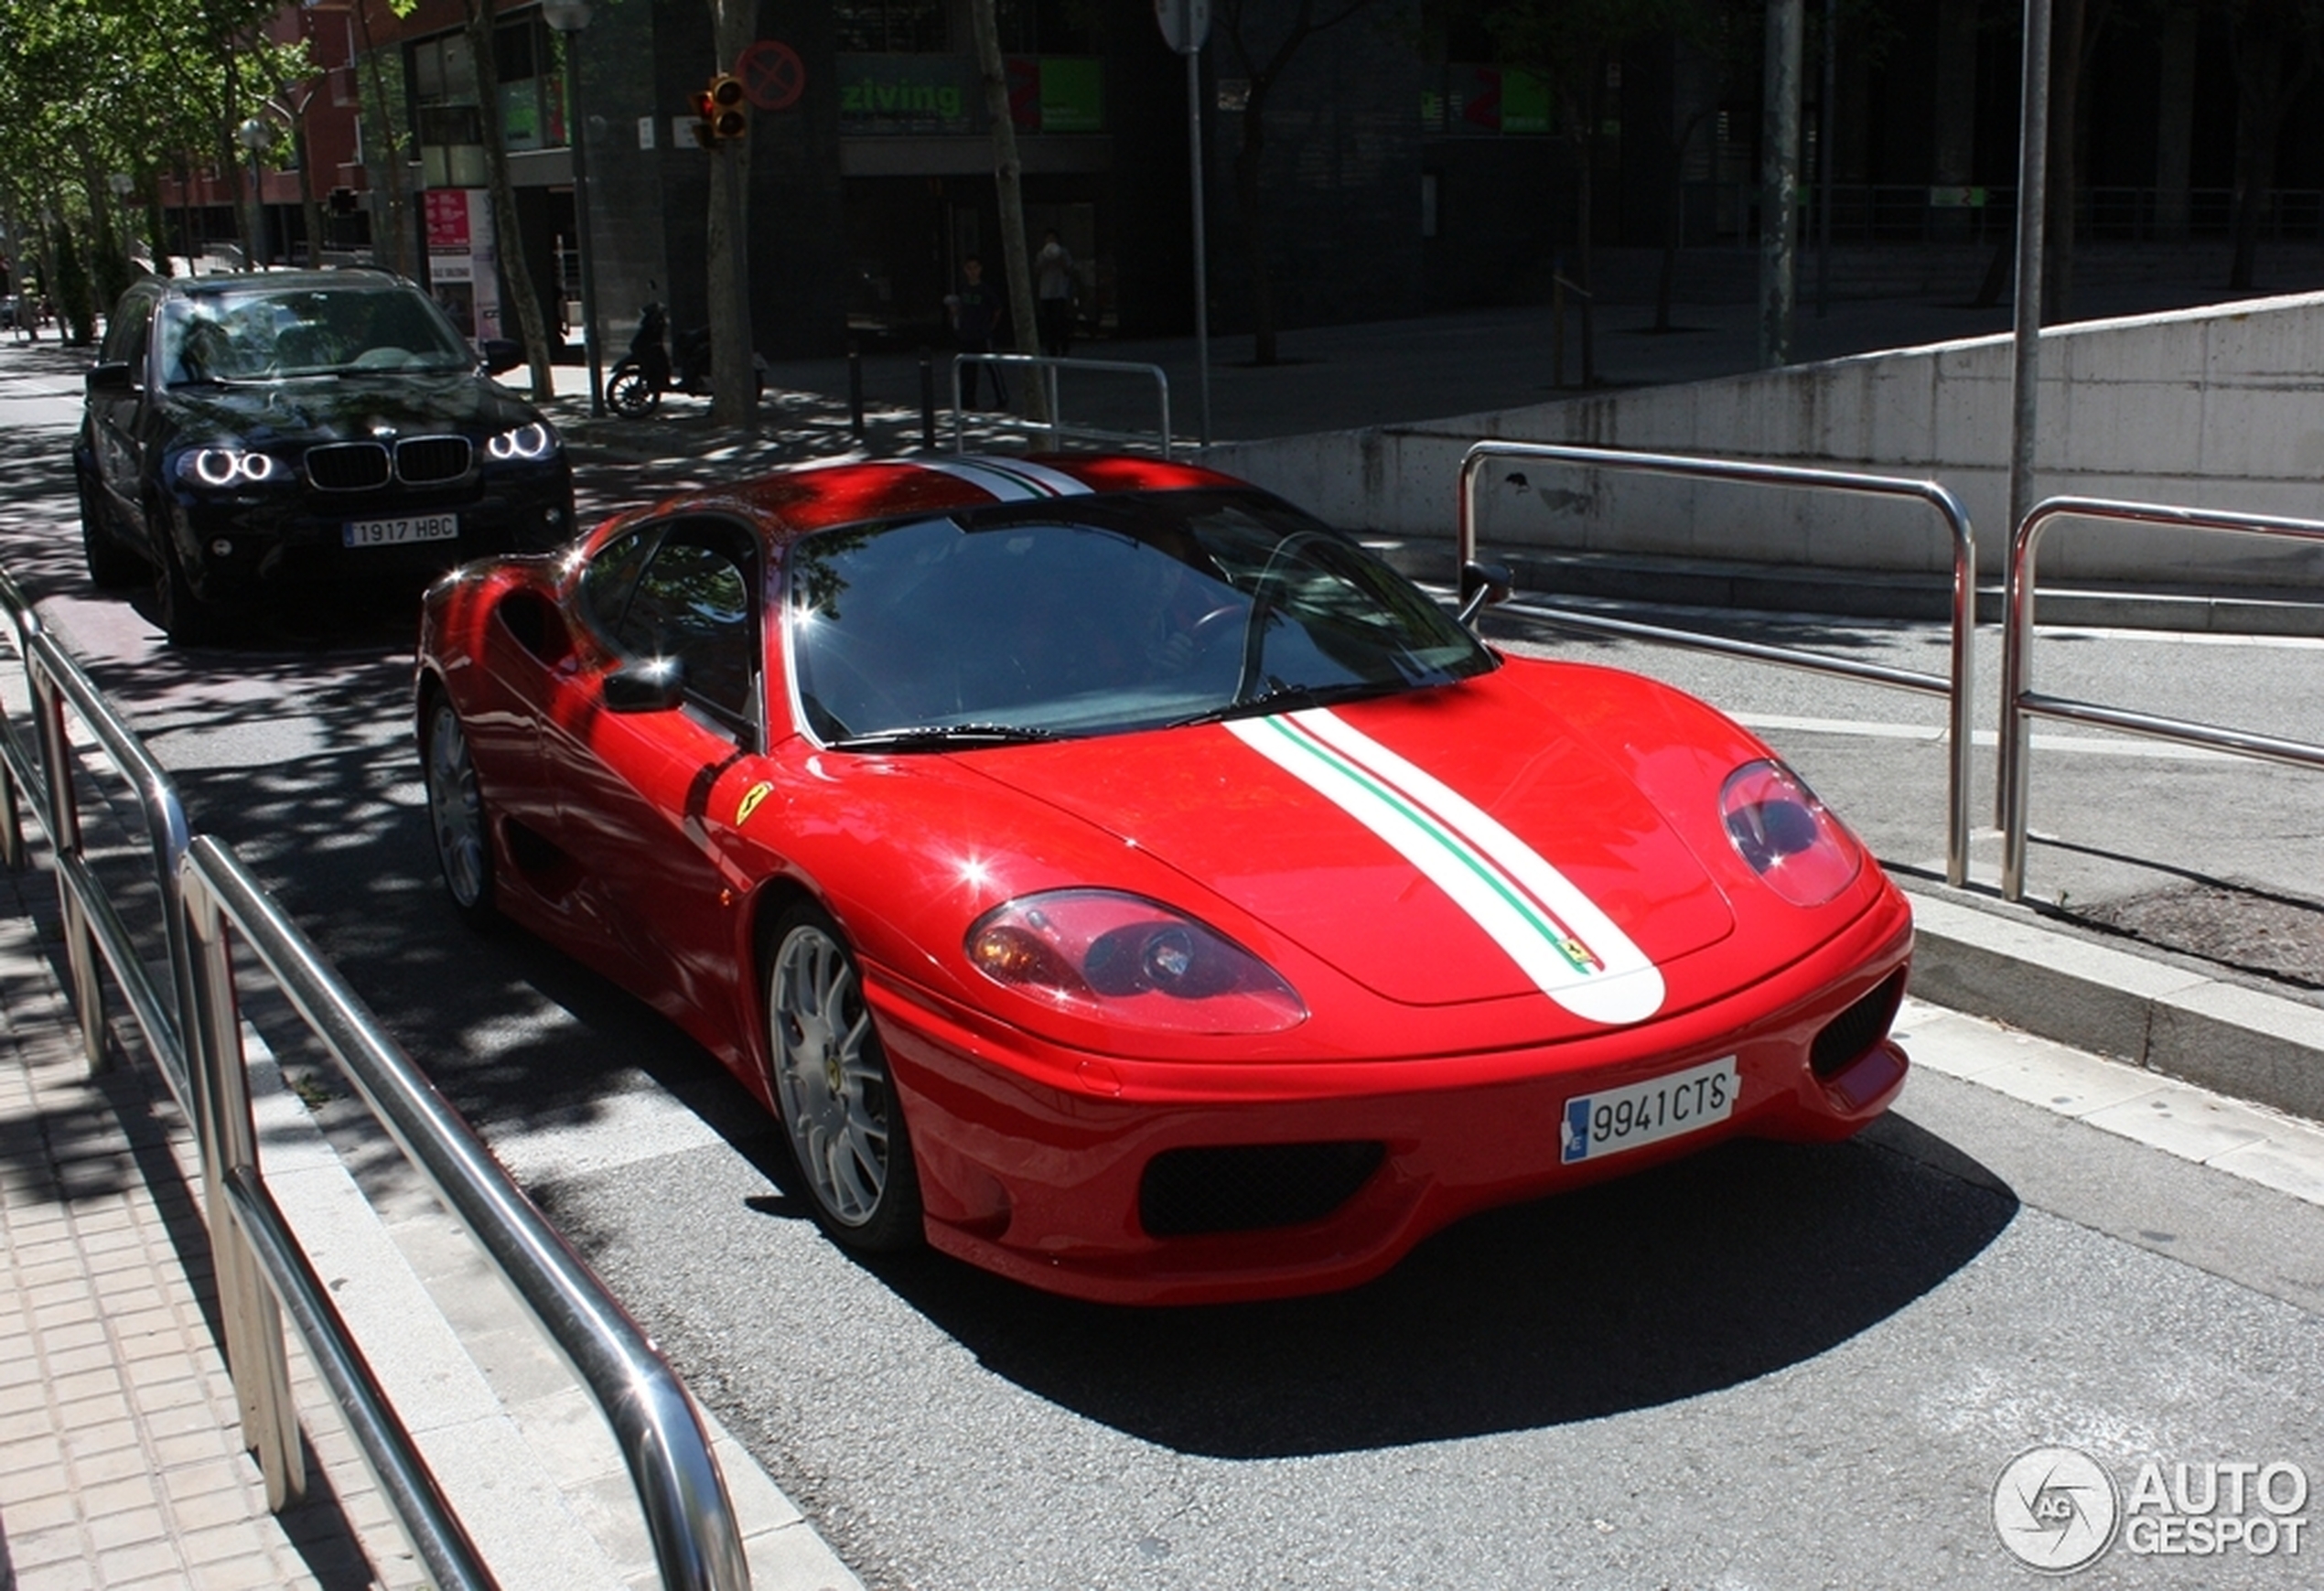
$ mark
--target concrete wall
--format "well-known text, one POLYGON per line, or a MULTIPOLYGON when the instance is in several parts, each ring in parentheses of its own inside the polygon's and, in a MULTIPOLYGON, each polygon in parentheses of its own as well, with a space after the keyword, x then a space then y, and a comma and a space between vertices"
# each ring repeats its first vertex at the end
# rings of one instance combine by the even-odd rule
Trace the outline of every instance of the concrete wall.
MULTIPOLYGON (((1993 577, 2005 563, 2013 347, 2004 335, 1863 356, 1717 381, 1628 392, 1442 421, 1217 446, 1206 461, 1268 487, 1342 526, 1415 537, 1452 535, 1459 458, 1473 440, 1496 437, 1828 465, 1939 480, 1963 500, 1976 528, 1981 571, 1993 577)), ((2036 497, 2073 494, 2324 520, 2324 293, 2060 328, 2042 336, 2036 497)), ((1950 569, 1950 541, 1931 511, 1866 500, 1672 480, 1521 462, 1488 472, 1478 522, 1485 544, 1936 574, 1950 569)), ((2041 576, 2202 587, 2324 586, 2324 544, 2070 522, 2044 535, 2041 576)))

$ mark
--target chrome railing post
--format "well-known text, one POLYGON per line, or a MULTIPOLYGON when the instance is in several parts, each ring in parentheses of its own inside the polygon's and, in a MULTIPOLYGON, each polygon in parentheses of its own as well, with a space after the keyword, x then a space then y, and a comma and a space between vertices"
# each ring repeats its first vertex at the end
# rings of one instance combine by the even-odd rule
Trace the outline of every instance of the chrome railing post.
POLYGON ((1942 677, 1856 663, 1827 656, 1561 611, 1547 616, 1570 628, 1647 639, 1948 697, 1949 749, 1946 809, 1947 881, 1957 888, 1967 879, 1970 831, 1970 787, 1974 773, 1973 715, 1975 552, 1974 532, 1966 511, 1952 492, 1936 481, 1781 465, 1566 445, 1487 440, 1475 443, 1465 452, 1458 475, 1455 559, 1464 567, 1478 556, 1478 484, 1488 459, 1533 458, 1581 468, 1915 500, 1933 508, 1951 532, 1953 546, 1949 673, 1942 677))
POLYGON ((2021 704, 2030 685, 2030 654, 2033 623, 2034 562, 2039 533, 2050 516, 2049 503, 2033 507, 2013 533, 2007 589, 1996 754, 1996 820, 2002 833, 2001 898, 2012 903, 2022 899, 2025 880, 2028 793, 2029 723, 2021 704))
POLYGON ((306 1468, 291 1399, 281 1315, 233 1209, 231 1183, 258 1170, 256 1142, 229 937, 211 893, 199 884, 180 894, 194 962, 197 1030, 188 1036, 204 1194, 229 1372, 236 1390, 244 1446, 258 1457, 271 1509, 278 1512, 306 1493, 306 1468))
POLYGON ((55 676, 39 664, 37 659, 30 672, 34 713, 49 799, 46 822, 53 852, 59 859, 58 878, 65 948, 75 1010, 91 1075, 102 1074, 110 1063, 95 935, 70 874, 86 862, 64 704, 55 676))

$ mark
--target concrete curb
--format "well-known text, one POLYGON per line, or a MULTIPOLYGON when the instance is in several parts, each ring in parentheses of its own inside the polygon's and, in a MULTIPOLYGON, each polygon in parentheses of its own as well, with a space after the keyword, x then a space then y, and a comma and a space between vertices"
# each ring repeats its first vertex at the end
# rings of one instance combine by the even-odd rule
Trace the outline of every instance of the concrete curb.
POLYGON ((1931 886, 1910 886, 1918 938, 1910 993, 1930 1003, 1988 1017, 2044 1037, 2314 1120, 2324 1120, 2324 1009, 2068 935, 2036 922, 2031 913, 1931 886))

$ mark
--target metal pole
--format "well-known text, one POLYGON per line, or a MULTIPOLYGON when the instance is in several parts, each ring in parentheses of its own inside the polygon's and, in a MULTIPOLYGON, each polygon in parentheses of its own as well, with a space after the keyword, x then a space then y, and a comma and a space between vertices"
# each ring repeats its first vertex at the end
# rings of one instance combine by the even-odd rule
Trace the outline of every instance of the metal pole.
MULTIPOLYGON (((2027 0, 2021 93, 2019 177, 2016 204, 2017 240, 2014 318, 2013 407, 2008 494, 2012 552, 2011 624, 2031 628, 2031 591, 2017 592, 2017 546, 2035 501, 2035 470, 2046 191, 2051 0, 2027 0)), ((2007 827, 2014 792, 2024 790, 2028 732, 2021 717, 1997 739, 1996 820, 2007 827)), ((2005 856, 2005 896, 2023 869, 2005 856)), ((2004 704, 2011 700, 2018 682, 2004 679, 2004 704)))
POLYGON ((1208 340, 1207 274, 1201 101, 1199 49, 1185 50, 1188 94, 1197 355, 1199 374, 1198 441, 1206 450, 1211 442, 1210 376, 1208 340))
POLYGON ((2014 532, 2033 505, 2041 294, 2044 259, 2051 0, 2028 0, 2023 52, 2018 190, 2016 204, 2017 237, 2014 320, 2015 344, 2013 425, 2009 485, 2009 517, 2014 532))
POLYGON ((586 156, 587 121, 581 109, 579 69, 575 47, 581 33, 577 30, 565 36, 568 108, 572 124, 568 138, 575 187, 576 222, 580 258, 583 333, 589 387, 589 413, 594 418, 604 415, 601 351, 597 322, 597 296, 594 279, 594 242, 591 231, 586 156))
POLYGON ((861 351, 857 341, 850 339, 847 349, 850 421, 851 433, 856 441, 863 441, 866 432, 865 397, 861 351))
POLYGON ((1803 0, 1770 0, 1767 8, 1764 126, 1766 147, 1763 155, 1759 285, 1760 313, 1759 352, 1762 367, 1776 368, 1790 362, 1796 295, 1795 277, 1800 144, 1801 69, 1803 0))
POLYGON ((1816 315, 1819 319, 1825 317, 1828 310, 1833 207, 1834 188, 1834 110, 1836 96, 1836 40, 1839 0, 1825 0, 1824 36, 1823 77, 1819 112, 1817 156, 1819 187, 1818 217, 1818 277, 1816 315))
POLYGON ((920 415, 921 446, 927 451, 935 447, 935 385, 931 350, 924 346, 920 351, 920 415))

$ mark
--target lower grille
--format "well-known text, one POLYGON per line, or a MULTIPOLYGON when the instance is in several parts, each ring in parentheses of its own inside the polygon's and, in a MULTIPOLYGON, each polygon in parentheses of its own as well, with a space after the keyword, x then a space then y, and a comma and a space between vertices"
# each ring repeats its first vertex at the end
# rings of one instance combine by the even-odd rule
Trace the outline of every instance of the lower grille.
POLYGON ((1905 990, 1906 972, 1900 968, 1845 1009, 1817 1034, 1811 1049, 1810 1065, 1817 1079, 1830 1080, 1873 1048, 1889 1032, 1905 990))
POLYGON ((1384 1145, 1375 1141, 1346 1141, 1267 1145, 1206 1146, 1164 1151, 1148 1163, 1140 1187, 1140 1222, 1149 1236, 1172 1237, 1288 1227, 1322 1220, 1352 1197, 1384 1162, 1384 1145))

